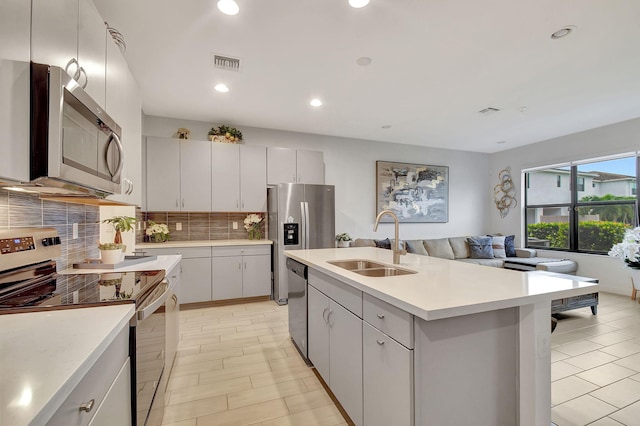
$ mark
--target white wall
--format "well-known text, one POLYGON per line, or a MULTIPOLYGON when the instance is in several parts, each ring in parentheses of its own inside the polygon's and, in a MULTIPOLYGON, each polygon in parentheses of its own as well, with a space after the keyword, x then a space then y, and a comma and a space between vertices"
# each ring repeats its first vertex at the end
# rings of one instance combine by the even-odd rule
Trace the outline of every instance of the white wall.
MULTIPOLYGON (((486 233, 490 200, 487 189, 490 185, 488 172, 489 155, 485 154, 379 142, 238 126, 242 132, 244 143, 249 144, 317 150, 324 152, 325 172, 325 182, 336 186, 336 233, 347 232, 353 237, 393 237, 393 224, 381 224, 377 233, 372 231, 375 218, 375 164, 377 160, 448 166, 450 179, 449 196, 449 223, 427 224, 400 224, 400 235, 401 239, 420 238, 432 238, 486 233)), ((207 123, 150 116, 143 116, 143 136, 174 137, 179 126, 191 129, 191 139, 207 139, 207 133, 211 127, 220 123, 207 123)))
MULTIPOLYGON (((497 173, 505 167, 510 166, 515 187, 519 189, 517 195, 519 205, 502 220, 497 210, 493 207, 489 215, 488 228, 493 232, 516 235, 518 245, 522 240, 522 225, 524 216, 522 170, 528 168, 544 166, 583 159, 590 159, 610 155, 635 151, 640 149, 640 118, 553 139, 522 147, 493 154, 490 158, 491 173, 490 184, 491 188, 498 182, 497 173)), ((540 251, 540 255, 547 257, 574 259, 579 265, 578 275, 598 277, 603 290, 623 294, 630 294, 631 287, 630 272, 621 261, 606 256, 549 251, 540 251)))

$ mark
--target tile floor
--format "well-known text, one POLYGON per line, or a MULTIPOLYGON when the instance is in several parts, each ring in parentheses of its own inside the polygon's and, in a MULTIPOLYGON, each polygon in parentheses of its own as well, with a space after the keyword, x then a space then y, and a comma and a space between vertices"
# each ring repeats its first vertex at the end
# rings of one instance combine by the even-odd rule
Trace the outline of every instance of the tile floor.
MULTIPOLYGON (((181 336, 176 363, 169 384, 169 404, 165 409, 163 425, 180 426, 239 425, 343 425, 347 424, 311 370, 303 362, 292 345, 288 333, 286 306, 279 306, 272 301, 181 311, 181 336)), ((598 315, 592 316, 589 307, 562 313, 556 330, 552 335, 552 421, 559 426, 629 426, 640 425, 640 305, 627 297, 601 292, 598 315)))
POLYGON ((180 314, 180 340, 175 364, 168 387, 169 405, 165 408, 163 424, 172 426, 255 425, 271 426, 290 425, 321 426, 348 425, 310 368, 306 366, 292 344, 288 332, 287 308, 270 301, 220 307, 184 310, 180 314))

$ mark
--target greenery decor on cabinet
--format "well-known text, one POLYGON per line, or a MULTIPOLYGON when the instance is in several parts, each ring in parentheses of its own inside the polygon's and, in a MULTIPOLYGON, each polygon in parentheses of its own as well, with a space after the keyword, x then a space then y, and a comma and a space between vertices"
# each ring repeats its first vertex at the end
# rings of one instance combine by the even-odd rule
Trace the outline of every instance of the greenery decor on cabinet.
POLYGON ((121 233, 130 231, 134 230, 134 228, 136 221, 135 217, 125 216, 118 216, 103 220, 102 223, 108 223, 112 225, 115 231, 114 243, 119 244, 123 242, 121 233))
POLYGON ((208 133, 210 140, 218 142, 229 143, 237 143, 241 141, 243 137, 241 132, 238 129, 224 125, 220 125, 219 127, 212 127, 208 133))
POLYGON ((179 139, 189 139, 190 133, 191 133, 189 129, 187 128, 181 128, 183 127, 179 128, 178 129, 176 133, 179 139))

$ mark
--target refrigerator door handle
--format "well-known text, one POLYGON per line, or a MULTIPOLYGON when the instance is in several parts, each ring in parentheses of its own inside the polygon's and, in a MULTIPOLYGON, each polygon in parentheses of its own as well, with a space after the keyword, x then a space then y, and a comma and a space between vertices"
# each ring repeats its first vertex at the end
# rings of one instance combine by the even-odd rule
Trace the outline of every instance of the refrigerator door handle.
POLYGON ((304 202, 304 233, 305 249, 309 249, 309 218, 309 209, 308 202, 304 202))
POLYGON ((307 249, 306 236, 306 202, 302 201, 300 204, 301 223, 300 230, 300 241, 301 249, 307 249))

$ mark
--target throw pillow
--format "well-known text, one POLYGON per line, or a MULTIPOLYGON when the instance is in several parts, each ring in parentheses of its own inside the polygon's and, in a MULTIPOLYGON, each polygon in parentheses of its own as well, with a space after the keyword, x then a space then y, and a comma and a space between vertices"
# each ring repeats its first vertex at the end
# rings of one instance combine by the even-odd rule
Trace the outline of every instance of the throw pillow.
POLYGON ((505 247, 506 257, 515 257, 517 256, 515 248, 515 237, 514 235, 510 235, 505 237, 505 247))
POLYGON ((428 253, 424 246, 423 241, 424 240, 406 240, 405 243, 406 248, 409 253, 412 253, 421 255, 428 256, 428 253))
POLYGON ((493 259, 492 238, 490 237, 484 237, 480 236, 478 237, 470 237, 467 239, 469 244, 470 254, 470 258, 475 259, 493 259))
POLYGON ((493 257, 496 258, 506 258, 505 243, 505 237, 503 236, 492 236, 492 243, 493 257))
POLYGON ((375 240, 374 238, 374 242, 377 248, 390 249, 391 249, 391 243, 389 239, 390 238, 387 238, 383 240, 375 240))
POLYGON ((376 247, 376 246, 373 239, 362 239, 358 238, 350 245, 353 247, 376 247))
POLYGON ((469 252, 469 248, 467 240, 467 237, 453 237, 448 239, 454 253, 455 259, 462 259, 469 258, 470 254, 469 252))
POLYGON ((423 241, 425 247, 430 257, 431 256, 446 259, 454 260, 455 258, 454 253, 449 242, 449 238, 443 238, 439 239, 429 239, 423 241))

